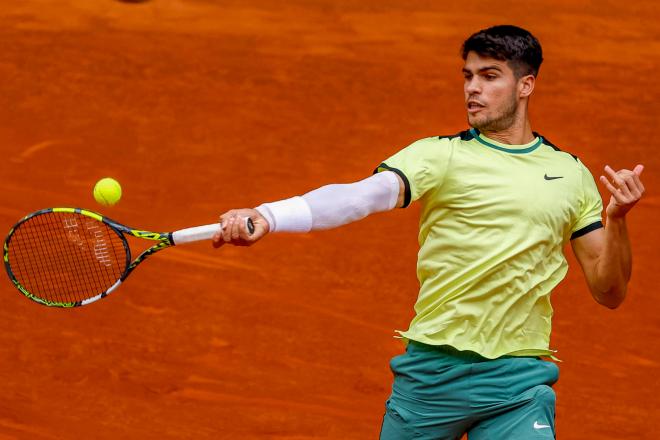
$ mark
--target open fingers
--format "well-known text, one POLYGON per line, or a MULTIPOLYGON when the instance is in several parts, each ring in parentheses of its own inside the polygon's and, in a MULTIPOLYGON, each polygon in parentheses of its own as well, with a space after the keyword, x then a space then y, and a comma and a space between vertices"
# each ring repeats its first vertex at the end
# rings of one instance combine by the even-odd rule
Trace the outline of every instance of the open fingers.
POLYGON ((644 168, 643 165, 636 165, 632 171, 626 169, 615 171, 609 166, 605 166, 605 173, 610 177, 601 176, 600 180, 607 188, 617 202, 622 205, 629 204, 633 204, 640 199, 645 191, 645 188, 641 180, 640 176, 644 168))
POLYGON ((643 194, 646 189, 643 184, 642 181, 637 174, 633 174, 633 180, 635 181, 635 185, 641 194, 643 194))
POLYGON ((644 186, 641 181, 640 175, 644 168, 642 165, 638 165, 631 171, 627 170, 623 170, 619 171, 618 175, 623 179, 631 194, 637 199, 641 198, 641 197, 645 190, 644 186))
MULTIPOLYGON (((613 170, 610 166, 605 166, 605 171, 609 176, 611 183, 608 181, 609 186, 607 185, 609 191, 614 195, 619 194, 626 198, 632 197, 631 191, 627 183, 627 178, 623 177, 627 174, 623 173, 626 172, 631 173, 627 170, 617 172, 613 170)), ((603 179, 608 180, 605 176, 601 176, 601 180, 604 183, 603 179)))
POLYGON ((606 187, 611 194, 618 203, 622 204, 626 203, 623 195, 619 189, 610 183, 610 181, 604 176, 600 176, 600 180, 606 187))
POLYGON ((644 165, 637 165, 633 170, 633 179, 635 183, 639 189, 642 193, 643 194, 646 189, 643 184, 641 179, 642 171, 644 171, 644 165))

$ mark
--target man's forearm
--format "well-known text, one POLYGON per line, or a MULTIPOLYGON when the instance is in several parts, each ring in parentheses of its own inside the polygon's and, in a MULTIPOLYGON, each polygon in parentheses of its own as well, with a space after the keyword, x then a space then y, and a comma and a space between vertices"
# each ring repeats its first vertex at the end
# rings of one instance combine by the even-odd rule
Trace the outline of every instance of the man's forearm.
POLYGON ((625 297, 628 283, 630 279, 632 266, 632 258, 625 217, 612 219, 608 217, 605 228, 605 241, 603 250, 598 259, 596 270, 596 277, 594 285, 594 296, 598 302, 610 308, 614 308, 621 304, 625 297))
POLYGON ((399 195, 402 191, 402 186, 399 178, 393 171, 384 171, 357 182, 349 184, 337 184, 327 185, 300 196, 293 197, 289 199, 263 204, 256 208, 269 224, 271 232, 307 232, 311 230, 329 229, 344 225, 363 218, 373 213, 390 210, 397 206, 399 195))

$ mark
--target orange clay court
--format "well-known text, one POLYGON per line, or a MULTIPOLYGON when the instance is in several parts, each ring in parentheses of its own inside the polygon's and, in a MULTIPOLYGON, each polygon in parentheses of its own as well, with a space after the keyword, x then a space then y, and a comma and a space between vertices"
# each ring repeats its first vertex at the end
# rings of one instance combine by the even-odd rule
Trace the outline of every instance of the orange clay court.
MULTIPOLYGON (((635 262, 627 300, 616 312, 595 304, 572 257, 567 280, 552 294, 555 313, 552 344, 563 361, 557 389, 557 430, 559 439, 656 439, 660 409, 660 344, 658 238, 660 170, 656 130, 659 105, 660 31, 655 3, 546 1, 469 2, 308 0, 270 1, 153 0, 136 4, 107 0, 24 0, 3 3, 0 13, 0 229, 4 235, 22 215, 51 206, 85 206, 136 228, 165 231, 213 222, 226 209, 281 199, 333 182, 351 182, 367 176, 384 158, 420 137, 456 133, 466 127, 459 46, 468 35, 491 24, 510 23, 526 27, 541 39, 545 57, 531 106, 533 128, 583 160, 597 177, 607 163, 618 169, 644 163, 645 197, 628 217, 635 262), (101 208, 92 198, 93 183, 108 175, 123 183, 124 199, 114 208, 101 208)), ((117 292, 92 305, 71 310, 49 309, 24 298, 3 275, 0 284, 0 439, 273 439, 376 439, 392 381, 388 361, 403 349, 393 330, 407 328, 416 296, 417 207, 375 216, 340 229, 303 235, 273 235, 252 248, 213 247, 200 243, 165 251, 140 267, 117 292)))

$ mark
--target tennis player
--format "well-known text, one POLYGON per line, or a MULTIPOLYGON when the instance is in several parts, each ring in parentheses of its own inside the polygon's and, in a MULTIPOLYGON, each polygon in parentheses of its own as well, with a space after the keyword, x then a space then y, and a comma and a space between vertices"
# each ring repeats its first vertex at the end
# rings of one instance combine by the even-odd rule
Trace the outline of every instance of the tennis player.
POLYGON ((230 210, 219 217, 225 231, 214 237, 214 244, 252 245, 271 232, 301 232, 338 227, 374 213, 407 206, 414 201, 422 202, 417 272, 420 284, 415 316, 407 331, 400 332, 406 344, 406 352, 392 359, 393 385, 382 424, 380 439, 459 439, 466 432, 471 440, 555 438, 555 394, 552 388, 559 374, 549 345, 552 313, 550 293, 568 271, 562 248, 570 241, 594 300, 613 309, 623 302, 631 272, 631 252, 625 216, 643 195, 642 165, 616 171, 607 165, 600 181, 611 194, 602 225, 602 201, 591 173, 577 157, 561 150, 531 128, 527 110, 542 60, 542 49, 537 39, 526 30, 505 24, 479 31, 468 38, 462 47, 465 107, 470 128, 456 135, 431 137, 414 142, 380 164, 373 175, 357 183, 325 186, 303 195, 249 209, 230 210), (249 236, 241 217, 251 217, 256 227, 254 234, 249 236))

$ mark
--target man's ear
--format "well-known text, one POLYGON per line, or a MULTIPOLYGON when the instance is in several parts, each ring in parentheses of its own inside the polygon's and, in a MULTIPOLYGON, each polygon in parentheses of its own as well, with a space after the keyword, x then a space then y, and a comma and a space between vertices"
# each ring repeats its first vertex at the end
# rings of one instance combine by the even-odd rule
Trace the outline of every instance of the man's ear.
POLYGON ((518 80, 518 84, 519 96, 521 98, 529 97, 532 93, 534 89, 535 85, 535 79, 536 79, 534 75, 525 75, 518 80))

